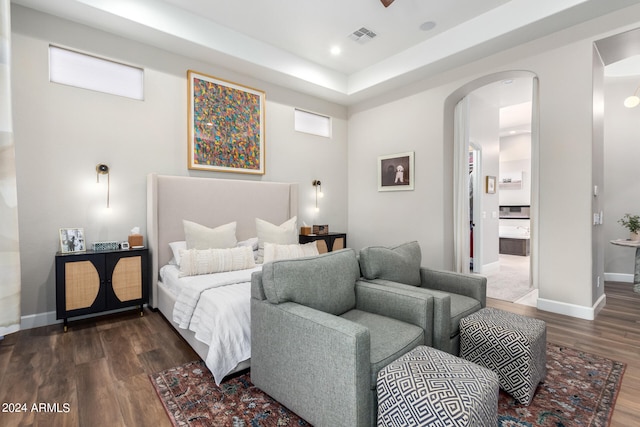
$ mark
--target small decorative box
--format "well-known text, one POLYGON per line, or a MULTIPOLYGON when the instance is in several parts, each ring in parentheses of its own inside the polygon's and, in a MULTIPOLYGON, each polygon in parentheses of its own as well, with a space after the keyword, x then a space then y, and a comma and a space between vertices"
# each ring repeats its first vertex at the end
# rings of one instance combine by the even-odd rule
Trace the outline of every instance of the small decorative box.
POLYGON ((329 233, 329 226, 327 225, 313 225, 313 234, 320 235, 324 235, 329 233))
POLYGON ((143 246, 143 236, 140 234, 132 234, 128 236, 128 242, 131 248, 139 247, 143 246))
POLYGON ((303 235, 310 235, 311 233, 311 227, 307 226, 302 226, 301 229, 300 234, 303 235))
POLYGON ((108 241, 106 242, 93 242, 92 247, 93 251, 105 251, 116 250, 120 249, 119 242, 115 241, 108 241))

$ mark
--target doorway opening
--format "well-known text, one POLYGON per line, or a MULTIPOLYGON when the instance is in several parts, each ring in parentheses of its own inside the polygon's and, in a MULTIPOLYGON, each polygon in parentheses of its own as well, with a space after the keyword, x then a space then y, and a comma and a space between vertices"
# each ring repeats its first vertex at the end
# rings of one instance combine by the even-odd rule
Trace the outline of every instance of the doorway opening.
POLYGON ((468 241, 469 272, 487 277, 487 297, 536 306, 538 290, 533 286, 531 277, 532 203, 532 175, 533 76, 498 80, 480 87, 467 94, 468 153, 469 159, 469 237, 468 241))

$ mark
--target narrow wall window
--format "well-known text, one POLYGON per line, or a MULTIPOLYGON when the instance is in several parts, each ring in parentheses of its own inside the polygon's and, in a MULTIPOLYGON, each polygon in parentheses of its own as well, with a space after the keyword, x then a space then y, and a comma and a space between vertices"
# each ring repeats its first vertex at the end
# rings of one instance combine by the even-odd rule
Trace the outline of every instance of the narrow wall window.
POLYGON ((297 131, 311 134, 329 138, 331 137, 331 117, 309 112, 303 110, 295 109, 295 130, 297 131))
POLYGON ((50 81, 62 84, 140 100, 144 100, 143 69, 54 46, 49 46, 50 81))

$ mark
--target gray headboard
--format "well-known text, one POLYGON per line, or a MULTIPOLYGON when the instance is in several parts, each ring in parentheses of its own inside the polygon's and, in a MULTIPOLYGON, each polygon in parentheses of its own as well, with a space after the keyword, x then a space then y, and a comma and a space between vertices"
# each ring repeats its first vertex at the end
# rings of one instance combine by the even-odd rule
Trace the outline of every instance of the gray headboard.
POLYGON ((298 214, 298 185, 293 183, 284 183, 242 180, 203 178, 149 174, 147 181, 147 243, 149 247, 152 267, 152 287, 150 301, 151 307, 157 307, 157 285, 159 268, 168 263, 172 256, 169 246, 170 242, 184 240, 184 234, 182 220, 186 219, 210 227, 214 227, 234 221, 238 222, 236 236, 239 241, 256 236, 255 218, 260 218, 278 225, 298 214))

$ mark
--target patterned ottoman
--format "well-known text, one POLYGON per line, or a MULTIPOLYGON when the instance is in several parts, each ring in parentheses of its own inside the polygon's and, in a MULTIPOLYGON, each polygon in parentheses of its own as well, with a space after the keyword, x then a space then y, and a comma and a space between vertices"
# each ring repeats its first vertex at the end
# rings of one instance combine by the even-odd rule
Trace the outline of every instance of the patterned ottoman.
POLYGON ((544 321, 539 320, 492 308, 484 308, 460 320, 460 357, 490 369, 498 374, 501 388, 513 396, 519 403, 528 405, 532 400, 538 384, 546 377, 546 325, 544 321))
POLYGON ((496 426, 499 385, 498 377, 495 373, 487 369, 431 347, 419 346, 380 370, 377 379, 378 413, 377 427, 433 426, 496 426))

